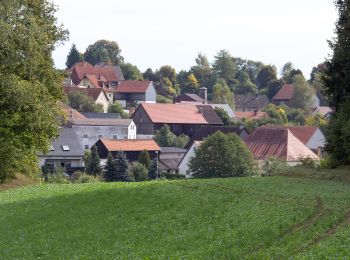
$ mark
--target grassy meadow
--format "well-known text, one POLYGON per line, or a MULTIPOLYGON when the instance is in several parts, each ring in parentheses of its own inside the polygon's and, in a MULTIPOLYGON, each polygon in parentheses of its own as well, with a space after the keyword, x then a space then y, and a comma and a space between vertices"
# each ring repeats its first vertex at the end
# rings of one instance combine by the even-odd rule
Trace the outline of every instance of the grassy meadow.
POLYGON ((192 259, 205 258, 281 258, 292 256, 297 258, 350 257, 350 184, 346 182, 284 177, 247 177, 223 179, 168 181, 133 183, 51 184, 42 184, 7 190, 0 192, 0 259, 19 258, 23 259, 42 258, 48 259, 147 258, 188 258, 192 259))

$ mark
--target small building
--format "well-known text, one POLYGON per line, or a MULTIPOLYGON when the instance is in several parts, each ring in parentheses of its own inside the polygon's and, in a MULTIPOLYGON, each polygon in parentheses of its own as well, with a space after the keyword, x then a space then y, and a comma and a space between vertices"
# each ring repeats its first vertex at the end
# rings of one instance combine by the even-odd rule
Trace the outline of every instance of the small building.
POLYGON ((235 106, 235 110, 239 112, 248 112, 261 111, 264 107, 268 105, 269 103, 268 97, 265 95, 234 95, 235 106))
POLYGON ((294 85, 292 84, 286 84, 282 86, 282 87, 276 94, 272 99, 272 103, 273 103, 276 105, 285 105, 289 106, 290 102, 290 101, 293 97, 294 93, 294 85))
POLYGON ((223 123, 211 106, 207 105, 183 104, 162 104, 158 103, 154 104, 148 103, 142 103, 137 108, 132 117, 138 129, 138 134, 143 135, 152 135, 164 125, 167 124, 175 135, 185 134, 191 136, 195 133, 196 129, 202 125, 223 125, 223 123))
POLYGON ((184 149, 175 147, 161 147, 161 151, 159 157, 159 170, 161 171, 165 171, 169 173, 177 173, 178 171, 178 165, 184 156, 188 149, 184 149))
POLYGON ((98 139, 103 138, 116 139, 114 140, 125 139, 136 139, 136 126, 132 119, 111 119, 88 118, 84 119, 74 120, 70 119, 67 125, 72 128, 77 136, 79 142, 84 149, 90 149, 93 144, 95 144, 98 139))
POLYGON ((286 160, 290 165, 294 165, 298 164, 301 158, 310 158, 314 160, 318 160, 320 158, 312 151, 300 140, 287 128, 283 127, 267 127, 265 126, 257 128, 253 133, 251 133, 245 141, 246 145, 260 165, 261 165, 264 160, 270 157, 274 157, 286 160))
POLYGON ((99 104, 100 104, 104 107, 103 108, 104 113, 107 113, 109 104, 111 103, 106 93, 103 88, 84 88, 73 86, 66 86, 65 88, 64 86, 64 91, 67 95, 72 92, 79 92, 84 94, 92 98, 96 105, 99 104))
POLYGON ((109 153, 110 151, 114 157, 118 151, 124 152, 129 162, 137 161, 141 152, 145 150, 149 153, 151 159, 157 158, 158 155, 161 149, 158 145, 153 139, 145 140, 137 140, 139 139, 131 140, 123 140, 105 139, 100 139, 94 144, 97 148, 99 155, 101 159, 101 164, 105 164, 109 153))
POLYGON ((314 108, 312 112, 314 116, 315 115, 318 114, 323 115, 321 116, 325 119, 329 119, 331 115, 333 112, 333 111, 330 107, 326 106, 318 106, 314 108))
POLYGON ((244 126, 216 126, 204 125, 200 127, 199 127, 195 133, 190 139, 188 143, 187 143, 185 147, 186 149, 190 149, 190 148, 195 141, 203 141, 204 139, 218 131, 220 131, 225 134, 232 133, 236 134, 244 140, 248 137, 249 134, 247 130, 244 126))
POLYGON ((188 178, 192 177, 192 173, 189 167, 189 163, 191 159, 195 156, 195 152, 198 147, 204 142, 202 141, 194 141, 182 159, 178 165, 178 174, 185 176, 187 178, 188 178))
POLYGON ((83 167, 83 160, 84 152, 73 129, 69 128, 62 128, 60 134, 58 138, 52 142, 49 152, 46 154, 39 154, 39 167, 46 165, 52 170, 59 166, 64 167, 69 174, 77 170, 81 170, 83 167))
POLYGON ((141 103, 156 103, 156 91, 154 85, 152 81, 142 81, 128 80, 120 81, 116 89, 115 94, 114 100, 119 102, 123 107, 133 107, 141 103))
POLYGON ((173 98, 173 102, 176 103, 182 103, 193 102, 202 103, 202 104, 206 103, 206 100, 205 100, 201 97, 196 94, 185 93, 180 95, 179 95, 173 98))

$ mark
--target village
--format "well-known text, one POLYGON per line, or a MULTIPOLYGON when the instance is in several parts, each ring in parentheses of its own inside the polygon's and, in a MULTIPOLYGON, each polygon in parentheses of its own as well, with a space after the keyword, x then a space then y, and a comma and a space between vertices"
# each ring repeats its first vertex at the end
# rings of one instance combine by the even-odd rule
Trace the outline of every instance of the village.
MULTIPOLYGON (((52 171, 58 167, 62 167, 67 175, 71 174, 77 171, 85 171, 84 156, 96 146, 101 168, 105 168, 109 152, 114 158, 118 152, 124 153, 129 164, 138 161, 142 152, 147 152, 151 160, 155 160, 157 169, 157 176, 162 176, 162 173, 171 174, 188 178, 193 177, 188 163, 195 155, 195 151, 207 137, 218 131, 226 134, 231 133, 238 135, 245 144, 257 164, 260 168, 264 165, 264 161, 272 157, 283 160, 289 165, 297 165, 305 158, 317 161, 322 157, 325 137, 319 126, 265 124, 248 130, 244 123, 270 117, 268 113, 263 111, 269 104, 282 105, 287 105, 293 97, 293 84, 286 84, 269 100, 266 95, 234 95, 233 107, 228 104, 219 104, 208 100, 207 87, 198 88, 198 95, 193 93, 183 93, 173 97, 173 103, 157 103, 157 91, 153 82, 148 80, 124 80, 123 73, 120 66, 113 66, 101 63, 94 66, 85 61, 74 64, 68 71, 68 76, 64 81, 62 85, 65 94, 79 93, 92 99, 96 105, 102 107, 101 112, 80 112, 66 104, 61 104, 66 115, 65 122, 60 131, 60 136, 52 143, 49 153, 39 155, 40 166, 52 171), (155 134, 166 125, 175 136, 187 136, 186 143, 176 147, 165 147, 155 141, 155 134), (236 125, 226 125, 218 114, 217 109, 224 111, 236 125), (121 113, 109 113, 109 107, 116 103, 122 108, 121 113)), ((329 107, 321 106, 316 92, 308 109, 312 115, 319 115, 325 122, 333 110, 329 107)))

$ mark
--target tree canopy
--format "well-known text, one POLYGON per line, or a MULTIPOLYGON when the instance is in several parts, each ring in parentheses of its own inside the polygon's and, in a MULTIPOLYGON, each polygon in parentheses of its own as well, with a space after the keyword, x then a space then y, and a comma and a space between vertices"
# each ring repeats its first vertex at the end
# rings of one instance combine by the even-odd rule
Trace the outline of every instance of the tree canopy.
POLYGON ((72 66, 78 62, 81 62, 83 59, 82 55, 78 50, 75 44, 73 44, 67 57, 66 64, 66 68, 68 69, 72 67, 72 66))
POLYGON ((98 41, 97 41, 93 44, 88 46, 84 54, 84 60, 88 62, 93 65, 95 65, 102 62, 111 65, 119 65, 123 63, 124 59, 121 55, 121 50, 116 42, 112 41, 104 40, 100 40, 98 41))

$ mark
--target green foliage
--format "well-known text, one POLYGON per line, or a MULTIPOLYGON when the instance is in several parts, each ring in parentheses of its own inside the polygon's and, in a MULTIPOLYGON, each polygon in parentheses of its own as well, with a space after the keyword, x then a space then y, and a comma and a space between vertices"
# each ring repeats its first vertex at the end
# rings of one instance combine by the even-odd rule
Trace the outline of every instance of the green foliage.
POLYGON ((232 108, 234 107, 234 103, 233 94, 228 86, 225 81, 226 80, 220 79, 218 79, 213 87, 213 101, 214 103, 225 104, 229 104, 232 108))
POLYGON ((272 99, 282 87, 283 83, 284 83, 283 80, 273 80, 268 83, 267 90, 266 94, 270 101, 272 99))
POLYGON ((100 104, 95 104, 94 100, 89 96, 79 91, 70 91, 68 95, 68 101, 70 106, 80 112, 103 112, 103 106, 100 104))
POLYGON ((301 109, 287 108, 286 107, 286 111, 288 122, 289 122, 293 123, 297 125, 305 125, 306 120, 305 117, 305 111, 301 109))
POLYGON ((102 170, 100 164, 100 159, 97 148, 96 146, 93 146, 91 150, 91 153, 87 156, 86 157, 85 169, 87 174, 96 176, 101 174, 102 170))
POLYGON ((113 102, 115 103, 109 105, 108 108, 108 112, 111 113, 115 113, 119 114, 121 118, 125 119, 128 118, 128 114, 124 112, 124 110, 122 106, 119 102, 115 101, 117 102, 113 102))
POLYGON ((312 98, 313 98, 315 94, 315 90, 310 86, 308 84, 305 79, 302 75, 297 75, 293 77, 294 93, 293 97, 290 101, 290 106, 294 108, 297 108, 305 110, 312 104, 312 98))
POLYGON ((133 181, 133 176, 129 175, 128 172, 128 161, 124 152, 120 151, 116 154, 114 161, 113 159, 113 161, 115 165, 115 171, 116 175, 114 181, 121 181, 126 182, 133 181))
POLYGON ((157 81, 157 76, 153 71, 151 68, 148 68, 142 75, 145 80, 154 81, 154 82, 157 81))
POLYGON ((51 172, 45 175, 44 174, 44 179, 46 183, 50 183, 65 184, 69 183, 69 181, 68 177, 65 173, 65 169, 62 167, 58 166, 51 172))
POLYGON ((263 67, 262 68, 259 72, 256 79, 258 88, 260 89, 267 88, 269 84, 273 81, 277 79, 277 75, 275 67, 274 67, 270 65, 267 65, 263 67))
POLYGON ((148 175, 149 179, 153 180, 158 179, 159 175, 158 177, 158 162, 157 158, 154 158, 151 163, 150 167, 148 169, 148 175))
POLYGON ((154 139, 160 147, 177 147, 182 148, 186 145, 189 140, 189 137, 183 134, 179 136, 177 136, 171 132, 170 127, 166 124, 165 124, 158 130, 156 132, 154 139))
POLYGON ((175 85, 176 81, 176 72, 174 68, 168 65, 163 65, 165 66, 159 67, 161 68, 157 71, 156 72, 157 77, 159 81, 164 78, 168 78, 170 80, 171 84, 171 85, 175 85))
POLYGON ((286 81, 287 81, 290 76, 291 72, 294 68, 294 66, 292 62, 286 62, 288 63, 284 64, 281 70, 281 75, 283 80, 286 81))
POLYGON ((84 60, 88 62, 93 65, 95 65, 102 62, 107 64, 114 65, 118 65, 123 63, 124 59, 121 55, 121 50, 116 42, 112 41, 103 40, 99 40, 93 44, 88 46, 84 54, 84 60))
POLYGON ((251 80, 247 72, 243 71, 239 71, 237 74, 237 78, 239 82, 238 84, 234 86, 234 90, 235 94, 240 94, 244 95, 249 94, 256 94, 258 91, 256 86, 251 80))
POLYGON ((216 55, 214 58, 213 69, 214 73, 216 74, 217 78, 220 78, 226 81, 226 83, 230 86, 234 85, 237 81, 235 77, 237 71, 237 67, 233 59, 233 58, 227 50, 220 50, 216 55))
POLYGON ((293 83, 293 80, 295 76, 303 77, 304 78, 302 71, 298 69, 292 69, 289 74, 287 78, 285 79, 286 83, 291 84, 293 83))
POLYGON ((56 101, 63 96, 62 89, 60 85, 62 79, 60 74, 54 69, 53 61, 51 55, 56 46, 67 38, 68 34, 61 26, 57 26, 55 15, 56 10, 54 4, 45 0, 35 1, 2 1, 0 7, 0 58, 1 62, 0 71, 0 139, 1 143, 0 154, 0 182, 4 181, 7 177, 12 176, 16 173, 21 173, 29 175, 36 175, 39 171, 37 160, 38 153, 47 151, 50 143, 58 134, 59 118, 61 114, 56 101))
POLYGON ((172 99, 170 99, 161 95, 157 95, 156 98, 156 102, 159 103, 169 103, 169 104, 173 103, 172 99))
POLYGON ((219 131, 215 133, 208 137, 204 141, 195 152, 195 156, 190 161, 189 165, 194 177, 201 178, 233 177, 253 175, 255 169, 252 156, 241 139, 235 134, 230 134, 226 135, 219 131))
POLYGON ((117 174, 116 164, 111 153, 112 152, 108 152, 108 155, 105 167, 104 169, 105 171, 103 176, 106 181, 108 181, 112 182, 113 181, 117 181, 118 173, 117 174))
POLYGON ((286 108, 282 106, 277 106, 273 104, 270 104, 266 106, 262 111, 266 112, 268 115, 272 124, 279 125, 283 125, 287 124, 288 120, 286 113, 286 108))
POLYGON ((229 116, 227 112, 223 109, 219 107, 217 107, 214 109, 217 114, 220 118, 226 127, 227 126, 228 126, 232 124, 232 120, 229 116))
MULTIPOLYGON (((151 161, 150 156, 147 150, 143 150, 140 154, 138 158, 138 162, 143 165, 146 169, 150 167, 151 161)), ((135 177, 136 179, 136 176, 135 177)))
POLYGON ((75 171, 70 177, 71 182, 74 183, 93 183, 100 182, 100 180, 99 176, 97 176, 89 175, 85 173, 80 171, 75 171))
POLYGON ((148 172, 146 167, 141 163, 134 162, 133 164, 132 162, 131 168, 130 170, 132 175, 134 176, 136 182, 137 181, 146 181, 148 178, 148 172))
POLYGON ((137 66, 130 63, 122 63, 120 66, 123 73, 124 79, 127 80, 143 80, 143 76, 139 69, 138 70, 137 66))
POLYGON ((78 50, 75 44, 72 44, 72 46, 69 53, 67 57, 66 64, 66 68, 68 69, 72 67, 72 66, 78 62, 81 62, 83 59, 82 55, 78 50))
POLYGON ((262 168, 263 172, 262 171, 262 176, 271 176, 280 174, 284 172, 288 167, 286 160, 274 157, 270 157, 265 160, 262 168))

